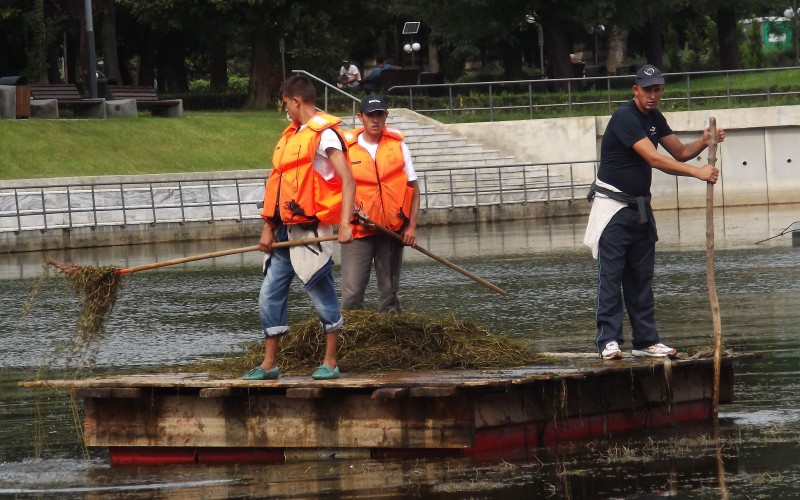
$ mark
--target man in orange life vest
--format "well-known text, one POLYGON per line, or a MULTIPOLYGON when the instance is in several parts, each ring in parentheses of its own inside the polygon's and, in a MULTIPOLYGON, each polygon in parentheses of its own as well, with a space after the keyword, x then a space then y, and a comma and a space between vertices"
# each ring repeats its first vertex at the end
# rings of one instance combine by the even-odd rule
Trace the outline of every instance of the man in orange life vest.
POLYGON ((300 278, 313 302, 326 335, 326 348, 323 363, 311 376, 315 379, 331 379, 340 377, 337 365, 338 332, 343 322, 332 273, 333 241, 273 249, 273 242, 333 235, 332 225, 339 224, 338 241, 343 244, 351 242, 353 238, 349 223, 353 213, 355 184, 349 166, 346 147, 338 125, 341 119, 315 111, 315 88, 309 79, 299 75, 288 78, 281 88, 282 100, 292 123, 286 128, 273 153, 273 169, 267 181, 262 216, 266 221, 259 242, 259 249, 265 253, 264 278, 259 296, 259 314, 265 341, 265 355, 262 363, 245 374, 244 380, 278 379, 279 371, 276 358, 280 337, 289 331, 287 310, 289 289, 295 274, 300 278))
POLYGON ((356 186, 356 206, 373 221, 399 233, 402 237, 402 242, 382 232, 372 225, 358 224, 351 225, 355 241, 341 248, 342 309, 362 309, 364 305, 364 296, 373 261, 379 290, 379 312, 401 312, 398 295, 403 245, 416 245, 416 224, 420 198, 420 192, 410 153, 401 132, 386 125, 388 110, 382 99, 375 95, 368 95, 362 99, 358 116, 363 126, 345 134, 356 186))

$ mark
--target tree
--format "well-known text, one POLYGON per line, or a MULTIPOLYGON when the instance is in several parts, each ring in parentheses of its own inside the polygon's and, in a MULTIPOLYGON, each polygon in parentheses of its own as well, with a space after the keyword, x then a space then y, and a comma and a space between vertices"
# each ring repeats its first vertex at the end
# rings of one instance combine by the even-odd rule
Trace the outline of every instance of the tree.
POLYGON ((102 20, 100 33, 102 41, 101 45, 104 64, 104 70, 106 78, 121 83, 122 81, 122 74, 120 68, 117 43, 116 14, 115 0, 102 0, 101 5, 101 18, 102 20))

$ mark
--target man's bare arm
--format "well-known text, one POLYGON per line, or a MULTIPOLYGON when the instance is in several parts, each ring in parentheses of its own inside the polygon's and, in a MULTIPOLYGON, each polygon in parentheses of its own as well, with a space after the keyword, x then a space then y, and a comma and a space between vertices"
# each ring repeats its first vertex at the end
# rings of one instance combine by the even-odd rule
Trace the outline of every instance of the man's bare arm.
POLYGON ((709 165, 705 165, 701 167, 695 167, 678 161, 658 152, 649 139, 645 137, 633 145, 635 152, 641 156, 651 167, 656 168, 670 175, 694 177, 698 179, 714 183, 718 180, 719 170, 709 165))
POLYGON ((326 151, 336 173, 342 181, 342 206, 340 222, 338 230, 338 241, 341 243, 348 243, 353 240, 350 224, 354 209, 355 189, 355 182, 348 162, 343 152, 334 148, 327 148, 326 151))

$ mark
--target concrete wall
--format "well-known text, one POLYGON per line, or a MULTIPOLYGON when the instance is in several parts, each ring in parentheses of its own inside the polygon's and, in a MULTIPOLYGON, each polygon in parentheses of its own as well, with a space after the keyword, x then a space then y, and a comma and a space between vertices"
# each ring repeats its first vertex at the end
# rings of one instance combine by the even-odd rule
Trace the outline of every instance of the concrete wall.
MULTIPOLYGON (((240 238, 252 238, 255 245, 264 226, 262 219, 250 219, 238 222, 232 221, 144 224, 130 224, 123 226, 82 227, 71 229, 58 228, 43 230, 6 231, 0 232, 0 254, 60 249, 134 245, 156 243, 184 241, 217 240, 240 238)), ((438 226, 456 224, 489 222, 497 220, 508 220, 588 215, 591 205, 584 200, 573 201, 561 200, 544 203, 522 203, 462 208, 421 210, 418 219, 419 226, 438 226)))
MULTIPOLYGON (((717 124, 726 130, 726 141, 719 146, 717 166, 722 170, 721 179, 715 189, 715 204, 744 205, 800 202, 800 155, 792 144, 800 138, 800 106, 777 106, 775 107, 709 110, 665 113, 670 126, 684 142, 693 141, 708 124, 709 117, 716 116, 717 124)), ((518 161, 537 163, 594 160, 599 158, 600 142, 610 117, 604 116, 459 124, 438 124, 442 128, 513 157, 518 161)), ((688 208, 705 206, 706 185, 692 178, 678 178, 656 171, 652 189, 655 209, 688 208)), ((707 160, 705 152, 700 158, 688 163, 702 166, 707 160)), ((580 177, 593 174, 588 169, 576 174, 581 182, 590 180, 580 177)))

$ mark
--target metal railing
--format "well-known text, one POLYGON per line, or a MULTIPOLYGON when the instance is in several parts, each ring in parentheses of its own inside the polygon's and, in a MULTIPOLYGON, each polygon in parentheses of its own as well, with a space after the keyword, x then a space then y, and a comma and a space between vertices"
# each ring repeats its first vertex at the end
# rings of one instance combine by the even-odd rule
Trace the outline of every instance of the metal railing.
MULTIPOLYGON (((395 106, 403 106, 421 114, 446 116, 452 124, 458 114, 486 113, 486 119, 481 121, 494 121, 501 113, 506 120, 510 111, 526 115, 515 118, 535 118, 550 110, 566 110, 568 114, 593 112, 599 114, 612 113, 616 106, 631 98, 632 75, 610 76, 591 76, 576 78, 412 85, 394 86, 387 92, 395 94, 395 106)), ((711 101, 718 101, 721 107, 736 107, 738 102, 762 102, 767 106, 773 105, 778 97, 800 95, 800 88, 796 83, 788 88, 776 88, 771 80, 775 73, 793 71, 800 77, 800 67, 670 73, 663 74, 667 83, 662 105, 675 105, 685 111, 697 108, 711 101), (724 94, 717 89, 725 87, 724 94), (738 80, 734 86, 731 80, 738 80)))
POLYGON ((210 222, 226 220, 238 221, 259 216, 255 204, 263 199, 264 178, 237 178, 233 179, 202 179, 179 181, 156 181, 74 184, 10 187, 0 189, 0 232, 65 228, 112 226, 125 226, 131 224, 184 223, 201 221, 210 222))
POLYGON ((312 80, 322 85, 323 91, 323 105, 322 109, 326 111, 329 110, 330 97, 330 93, 339 94, 351 101, 351 108, 352 128, 357 126, 356 120, 357 108, 360 102, 360 98, 354 96, 346 92, 314 75, 304 70, 292 70, 292 73, 305 75, 312 80))
MULTIPOLYGON (((79 184, 41 185, 0 188, 0 232, 14 232, 108 226, 122 227, 137 224, 238 221, 261 218, 257 206, 263 199, 264 177, 225 178, 197 179, 177 181, 105 182, 79 184)), ((596 172, 597 164, 591 161, 540 164, 518 163, 508 165, 426 169, 418 172, 421 194, 421 210, 575 199, 583 197, 596 172)))

